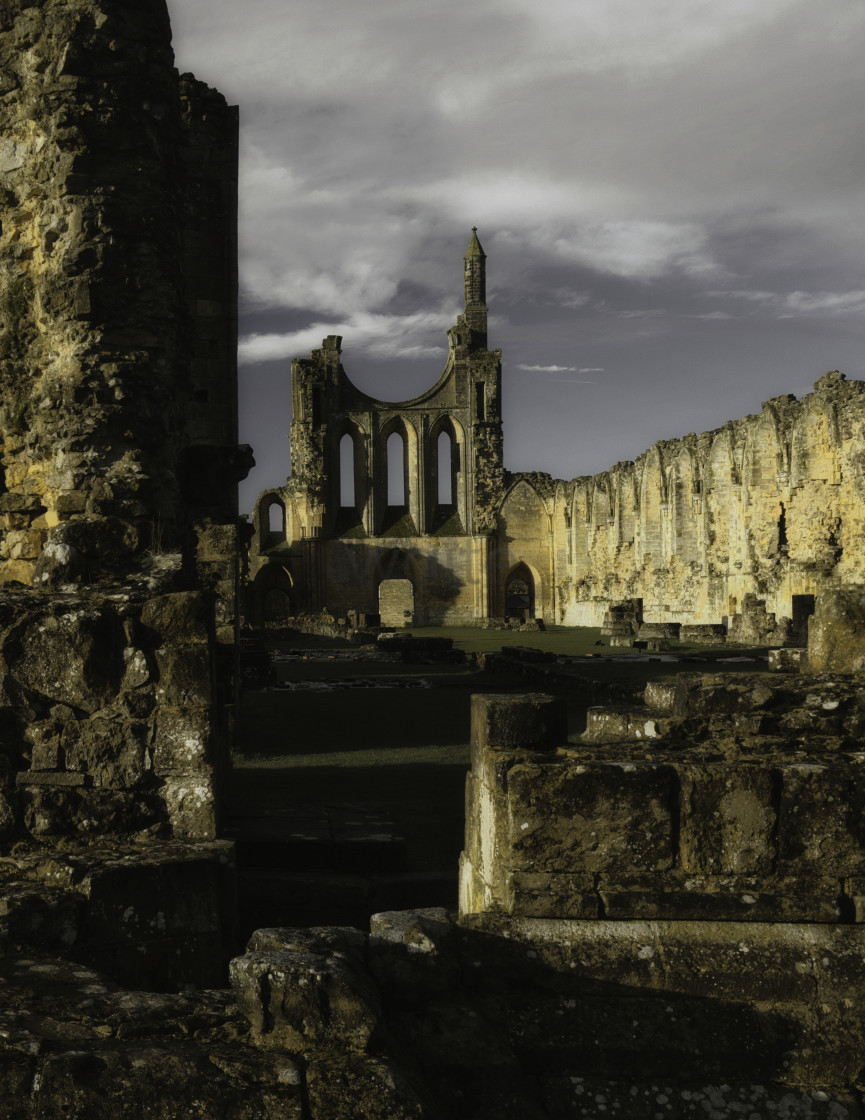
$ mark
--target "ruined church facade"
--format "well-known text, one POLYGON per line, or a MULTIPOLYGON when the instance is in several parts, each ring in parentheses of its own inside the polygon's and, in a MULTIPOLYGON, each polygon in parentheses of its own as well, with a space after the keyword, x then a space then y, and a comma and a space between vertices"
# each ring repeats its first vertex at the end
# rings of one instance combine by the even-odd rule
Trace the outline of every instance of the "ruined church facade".
POLYGON ((565 481, 540 473, 511 473, 504 468, 501 410, 501 351, 487 349, 486 258, 474 231, 465 258, 465 310, 448 333, 448 360, 442 376, 428 392, 404 402, 377 401, 352 385, 341 364, 341 337, 331 336, 307 358, 292 362, 291 474, 284 486, 265 490, 257 499, 250 552, 251 612, 258 623, 306 612, 381 614, 383 624, 480 624, 489 618, 538 617, 548 623, 599 626, 610 605, 628 599, 640 601, 645 621, 715 624, 734 621, 748 596, 757 597, 776 618, 795 618, 820 588, 865 584, 863 486, 865 475, 865 384, 832 370, 801 401, 790 395, 764 402, 761 411, 716 430, 657 443, 643 454, 597 475, 565 481))

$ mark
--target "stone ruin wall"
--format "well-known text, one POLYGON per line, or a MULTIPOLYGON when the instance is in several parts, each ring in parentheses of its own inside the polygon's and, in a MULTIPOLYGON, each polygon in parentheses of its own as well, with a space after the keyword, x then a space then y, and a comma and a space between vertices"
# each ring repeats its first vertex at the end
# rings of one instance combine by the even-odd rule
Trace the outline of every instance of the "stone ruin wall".
POLYGON ((0 240, 0 365, 2 464, 0 582, 47 585, 92 578, 102 566, 133 561, 145 553, 182 553, 194 565, 197 533, 235 517, 236 399, 236 200, 237 116, 213 90, 173 69, 168 17, 163 4, 45 2, 37 7, 23 2, 0 6, 0 124, 0 198, 4 204, 0 240))
POLYGON ((790 395, 766 401, 760 414, 745 417, 716 430, 656 444, 632 463, 621 463, 599 475, 538 487, 551 518, 554 546, 546 574, 546 587, 555 587, 555 614, 550 594, 544 602, 552 618, 570 625, 599 625, 610 602, 641 597, 645 620, 715 623, 734 619, 748 595, 754 595, 779 617, 792 617, 792 596, 816 594, 823 588, 865 584, 865 558, 862 547, 865 513, 861 498, 865 466, 865 381, 846 381, 841 373, 829 372, 801 401, 790 395))
POLYGON ((96 964, 117 979, 146 986, 219 982, 232 944, 231 844, 218 839, 220 788, 228 768, 232 705, 235 699, 238 554, 237 482, 252 464, 249 449, 236 445, 236 290, 237 113, 216 91, 174 69, 168 17, 163 0, 5 0, 0 5, 0 458, 0 886, 0 943, 30 937, 96 964))

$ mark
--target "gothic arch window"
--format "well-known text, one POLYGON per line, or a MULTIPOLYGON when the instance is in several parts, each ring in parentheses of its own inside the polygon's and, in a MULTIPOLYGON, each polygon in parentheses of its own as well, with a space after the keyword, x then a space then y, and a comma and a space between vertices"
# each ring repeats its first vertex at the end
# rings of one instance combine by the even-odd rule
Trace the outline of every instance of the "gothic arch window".
POLYGON ((264 550, 273 547, 286 539, 286 511, 284 503, 276 494, 263 495, 259 501, 257 517, 260 548, 264 550))
POLYGON ((387 437, 386 446, 387 488, 387 507, 405 507, 407 503, 406 486, 406 447, 404 435, 399 431, 394 431, 387 437))
POLYGON ((351 435, 347 431, 341 438, 339 444, 339 465, 340 499, 339 504, 341 508, 356 508, 355 467, 355 445, 351 435))
POLYGON ((410 418, 398 415, 390 418, 381 428, 376 440, 375 473, 375 533, 399 536, 417 535, 420 518, 420 453, 417 429, 410 418))
POLYGON ((453 506, 455 496, 454 492, 453 463, 454 445, 452 437, 449 431, 443 428, 438 437, 436 449, 437 463, 437 500, 439 505, 453 506))

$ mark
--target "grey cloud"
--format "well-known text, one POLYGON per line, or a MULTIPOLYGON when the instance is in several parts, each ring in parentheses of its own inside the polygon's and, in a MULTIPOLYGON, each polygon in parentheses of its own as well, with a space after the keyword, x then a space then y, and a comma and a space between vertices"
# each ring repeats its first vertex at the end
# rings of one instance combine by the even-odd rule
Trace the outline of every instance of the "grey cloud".
MULTIPOLYGON (((861 373, 865 230, 860 218, 865 142, 861 121, 865 92, 865 11, 860 0, 762 0, 652 0, 481 0, 470 6, 456 0, 321 1, 286 5, 283 0, 169 0, 179 68, 192 70, 241 104, 241 289, 250 326, 243 331, 244 405, 253 444, 283 439, 290 418, 256 395, 278 367, 331 333, 344 333, 345 361, 381 395, 402 399, 442 369, 444 338, 462 292, 461 257, 474 224, 488 253, 491 345, 504 347, 507 463, 570 475, 638 454, 652 440, 720 423, 834 365, 861 373), (610 375, 580 391, 578 414, 561 406, 564 377, 603 371, 610 375), (561 356, 580 354, 581 367, 565 366, 561 356), (528 366, 565 369, 536 377, 528 366)), ((257 471, 245 494, 269 481, 257 471)))

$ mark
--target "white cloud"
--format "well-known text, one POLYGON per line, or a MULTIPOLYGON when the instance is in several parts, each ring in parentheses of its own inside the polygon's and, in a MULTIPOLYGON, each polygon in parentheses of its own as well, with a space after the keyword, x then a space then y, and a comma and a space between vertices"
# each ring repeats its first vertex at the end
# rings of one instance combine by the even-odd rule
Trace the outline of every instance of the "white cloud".
MULTIPOLYGON (((860 316, 865 310, 865 289, 843 292, 817 292, 795 291, 786 293, 748 289, 705 292, 706 296, 717 297, 722 296, 746 301, 773 311, 781 318, 789 318, 801 316, 860 316)), ((711 318, 723 317, 724 312, 713 312, 711 318)))
POLYGON ((577 372, 577 367, 554 365, 537 365, 519 364, 517 368, 525 371, 532 372, 554 373, 557 372, 577 372))
POLYGON ((446 346, 431 343, 430 335, 444 333, 443 324, 450 324, 456 317, 456 311, 452 309, 403 315, 359 313, 337 322, 317 321, 304 328, 288 332, 252 333, 239 339, 238 358, 243 364, 252 365, 267 361, 305 357, 310 350, 320 347, 323 339, 329 335, 342 335, 346 347, 373 357, 410 360, 439 357, 447 353, 446 346))

